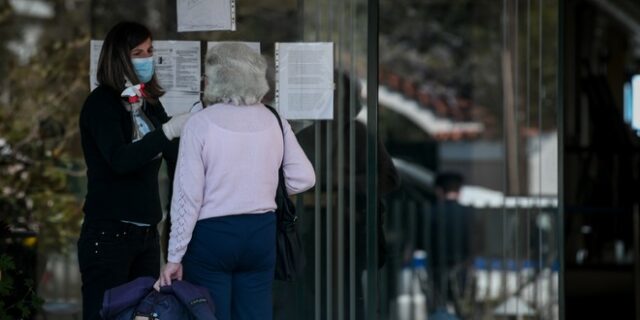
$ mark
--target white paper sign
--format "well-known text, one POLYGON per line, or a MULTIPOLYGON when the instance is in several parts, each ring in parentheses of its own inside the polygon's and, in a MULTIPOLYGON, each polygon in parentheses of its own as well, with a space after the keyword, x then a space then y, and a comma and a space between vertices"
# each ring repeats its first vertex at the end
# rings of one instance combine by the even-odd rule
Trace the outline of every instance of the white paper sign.
POLYGON ((177 15, 178 32, 202 31, 223 30, 236 30, 235 15, 235 0, 177 0, 177 15))
POLYGON ((170 116, 183 113, 190 112, 194 107, 194 105, 200 101, 200 92, 190 92, 170 91, 165 93, 160 99, 161 102, 165 109, 166 113, 170 116))
MULTIPOLYGON (((200 52, 200 41, 153 41, 154 51, 154 55, 155 73, 161 86, 166 92, 160 100, 169 116, 190 111, 194 103, 198 102, 200 98, 201 65, 200 52)), ((95 89, 97 82, 96 78, 98 61, 103 42, 100 40, 92 40, 90 43, 90 84, 91 90, 95 89)))
POLYGON ((98 84, 97 81, 97 68, 103 42, 102 40, 90 40, 90 73, 89 78, 90 84, 90 89, 91 91, 96 88, 98 84))
POLYGON ((333 43, 276 43, 276 104, 279 112, 284 118, 293 120, 304 119, 333 119, 333 98, 334 90, 333 67, 333 43))
MULTIPOLYGON (((252 49, 259 53, 261 52, 260 46, 260 42, 247 42, 237 41, 244 44, 248 46, 252 49)), ((223 43, 226 43, 223 41, 209 41, 207 44, 207 49, 211 48, 216 45, 223 43)))
MULTIPOLYGON (((201 72, 200 41, 162 41, 158 40, 153 42, 154 50, 154 61, 155 73, 159 83, 165 91, 200 91, 201 72)), ((96 77, 98 61, 103 42, 102 40, 91 40, 90 45, 90 86, 92 91, 97 85, 96 77)))
POLYGON ((200 91, 201 74, 200 41, 153 41, 154 51, 155 73, 162 88, 168 91, 191 91, 195 92, 200 91))

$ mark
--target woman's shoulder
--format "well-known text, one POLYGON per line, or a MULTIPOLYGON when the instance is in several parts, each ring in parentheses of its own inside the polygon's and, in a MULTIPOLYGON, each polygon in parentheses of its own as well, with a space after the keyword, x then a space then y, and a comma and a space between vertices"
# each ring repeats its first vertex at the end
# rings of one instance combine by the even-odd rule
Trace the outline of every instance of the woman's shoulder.
POLYGON ((82 109, 82 113, 93 113, 97 112, 100 113, 104 112, 108 110, 114 110, 116 111, 120 109, 125 110, 121 106, 119 96, 117 92, 110 88, 105 86, 98 86, 88 95, 85 101, 82 109))
POLYGON ((188 130, 192 130, 199 131, 206 130, 209 126, 210 122, 208 119, 210 116, 211 110, 207 110, 207 112, 204 111, 207 109, 193 113, 185 123, 184 128, 188 130))
POLYGON ((119 97, 119 93, 114 89, 110 87, 104 85, 100 85, 93 89, 89 95, 89 97, 106 97, 117 98, 119 97))
POLYGON ((115 102, 119 100, 119 94, 115 90, 111 88, 106 86, 101 85, 92 90, 91 92, 87 97, 85 102, 85 106, 88 104, 106 103, 115 102))
POLYGON ((233 131, 261 131, 268 127, 272 127, 276 128, 280 131, 277 121, 272 112, 267 109, 263 104, 245 105, 235 105, 223 103, 218 103, 210 105, 199 111, 193 113, 185 125, 186 128, 205 130, 221 128, 233 131))

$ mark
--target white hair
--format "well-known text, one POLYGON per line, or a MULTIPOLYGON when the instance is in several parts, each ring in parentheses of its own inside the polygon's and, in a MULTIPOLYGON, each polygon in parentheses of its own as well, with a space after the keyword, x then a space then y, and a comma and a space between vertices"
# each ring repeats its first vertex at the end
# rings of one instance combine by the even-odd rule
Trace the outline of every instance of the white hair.
POLYGON ((203 102, 207 105, 221 102, 224 103, 231 103, 237 105, 251 105, 260 102, 269 89, 266 77, 267 64, 265 59, 258 53, 246 45, 238 42, 229 42, 215 45, 208 50, 205 61, 205 67, 206 83, 203 98, 203 102))

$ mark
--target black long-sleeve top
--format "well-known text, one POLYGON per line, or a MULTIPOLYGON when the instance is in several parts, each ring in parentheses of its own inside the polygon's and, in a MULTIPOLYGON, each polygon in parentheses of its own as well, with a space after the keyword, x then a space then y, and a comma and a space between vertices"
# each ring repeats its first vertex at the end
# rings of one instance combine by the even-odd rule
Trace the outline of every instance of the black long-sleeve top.
POLYGON ((148 133, 140 140, 132 142, 133 123, 130 112, 126 110, 119 95, 119 93, 105 86, 98 86, 87 98, 80 114, 79 122, 82 146, 86 163, 88 184, 84 207, 85 221, 110 220, 122 220, 155 225, 161 220, 162 212, 159 194, 158 175, 162 160, 157 156, 161 153, 167 162, 170 175, 172 178, 177 158, 178 140, 169 141, 161 129, 161 125, 170 119, 160 104, 154 105, 146 102, 142 109, 156 129, 148 133))

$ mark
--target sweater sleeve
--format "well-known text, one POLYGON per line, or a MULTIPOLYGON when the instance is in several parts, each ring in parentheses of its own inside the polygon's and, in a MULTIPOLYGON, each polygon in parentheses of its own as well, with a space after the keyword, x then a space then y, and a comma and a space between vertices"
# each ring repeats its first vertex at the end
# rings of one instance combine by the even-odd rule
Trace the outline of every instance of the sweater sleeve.
POLYGON ((284 145, 283 168, 286 188, 289 195, 292 195, 306 191, 315 185, 315 175, 314 168, 298 142, 288 121, 281 119, 282 120, 284 139, 284 145))
POLYGON ((118 174, 125 174, 133 172, 142 167, 159 154, 168 145, 169 141, 164 134, 162 130, 155 130, 147 134, 141 139, 132 143, 128 142, 123 133, 122 128, 127 124, 122 121, 121 113, 114 112, 114 107, 123 107, 121 106, 114 106, 113 103, 120 102, 115 99, 109 99, 103 96, 94 96, 94 99, 87 101, 86 124, 88 129, 95 141, 100 153, 114 172, 118 174))
POLYGON ((168 262, 180 263, 186 251, 191 238, 196 223, 199 217, 199 212, 203 202, 205 182, 205 168, 202 156, 204 141, 201 134, 198 134, 197 124, 198 118, 191 118, 186 124, 183 130, 180 142, 177 165, 174 180, 170 214, 171 218, 171 227, 168 254, 168 262))

